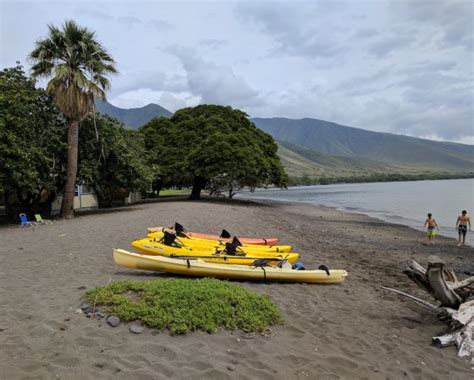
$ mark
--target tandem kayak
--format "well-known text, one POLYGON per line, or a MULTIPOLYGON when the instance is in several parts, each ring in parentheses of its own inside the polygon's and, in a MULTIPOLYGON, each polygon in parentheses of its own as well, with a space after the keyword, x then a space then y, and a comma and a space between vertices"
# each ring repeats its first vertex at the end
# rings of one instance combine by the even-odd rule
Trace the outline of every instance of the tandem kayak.
MULTIPOLYGON (((227 242, 225 242, 221 239, 217 240, 202 239, 180 234, 177 239, 186 246, 198 250, 221 249, 225 249, 227 242)), ((240 249, 246 252, 251 252, 255 251, 264 252, 292 252, 292 245, 272 245, 274 246, 261 245, 243 244, 238 238, 234 237, 231 243, 236 243, 236 246, 240 249)), ((148 238, 157 240, 158 241, 163 239, 166 231, 171 231, 166 229, 162 231, 152 232, 147 235, 148 238)))
MULTIPOLYGON (((190 237, 202 239, 213 240, 221 241, 225 243, 233 240, 229 232, 225 230, 222 231, 221 235, 217 235, 201 233, 188 231, 183 228, 179 223, 176 223, 174 228, 176 232, 190 237)), ((272 246, 277 244, 279 240, 278 238, 260 238, 242 237, 238 236, 239 241, 243 244, 272 246)), ((164 227, 149 227, 147 232, 159 232, 170 228, 164 227)))
POLYGON ((213 248, 208 248, 198 247, 198 249, 182 245, 167 245, 154 239, 147 238, 134 241, 130 244, 139 252, 146 255, 174 257, 177 258, 200 258, 207 262, 226 264, 232 264, 251 265, 257 260, 271 260, 272 264, 277 264, 280 262, 286 261, 292 264, 298 261, 299 257, 299 253, 279 252, 255 251, 244 252, 240 250, 230 254, 226 251, 213 248))
POLYGON ((211 277, 229 279, 264 281, 297 282, 327 284, 333 284, 342 283, 349 274, 344 270, 301 270, 285 269, 274 267, 256 267, 241 265, 227 265, 211 263, 206 262, 200 259, 181 259, 159 256, 152 256, 134 253, 119 249, 114 249, 113 254, 114 260, 117 265, 130 268, 163 272, 183 275, 203 277, 211 277))

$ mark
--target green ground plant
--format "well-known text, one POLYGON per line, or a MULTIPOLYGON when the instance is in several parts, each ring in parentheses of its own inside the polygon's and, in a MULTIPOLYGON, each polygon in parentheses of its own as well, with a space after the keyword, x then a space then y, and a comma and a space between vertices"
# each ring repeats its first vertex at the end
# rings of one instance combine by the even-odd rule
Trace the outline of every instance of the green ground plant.
POLYGON ((160 329, 169 329, 172 334, 183 334, 191 331, 200 330, 211 333, 216 331, 220 328, 231 330, 239 329, 248 332, 262 331, 272 325, 282 323, 281 313, 268 296, 262 295, 228 282, 207 278, 203 279, 179 279, 152 281, 118 281, 103 287, 97 287, 86 292, 85 299, 110 314, 118 316, 124 322, 140 320, 147 326, 160 329))

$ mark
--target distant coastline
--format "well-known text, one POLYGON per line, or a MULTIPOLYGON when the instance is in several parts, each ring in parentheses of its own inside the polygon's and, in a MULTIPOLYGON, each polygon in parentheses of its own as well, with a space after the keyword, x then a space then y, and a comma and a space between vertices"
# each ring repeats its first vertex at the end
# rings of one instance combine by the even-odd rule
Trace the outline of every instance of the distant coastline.
POLYGON ((419 181, 428 180, 438 180, 461 179, 469 179, 474 178, 474 172, 467 172, 465 173, 427 173, 413 174, 391 173, 384 174, 382 173, 378 173, 362 176, 352 176, 348 177, 340 176, 315 177, 315 178, 307 176, 289 176, 288 187, 299 186, 325 185, 334 184, 347 184, 364 183, 387 182, 419 181))

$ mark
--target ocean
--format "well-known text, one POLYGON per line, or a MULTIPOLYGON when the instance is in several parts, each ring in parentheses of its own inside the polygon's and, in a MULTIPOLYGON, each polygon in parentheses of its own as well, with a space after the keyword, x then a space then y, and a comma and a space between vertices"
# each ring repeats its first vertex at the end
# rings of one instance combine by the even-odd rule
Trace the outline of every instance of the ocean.
MULTIPOLYGON (((333 207, 344 211, 362 213, 389 222, 406 225, 416 229, 422 230, 428 212, 432 213, 440 227, 439 235, 457 238, 455 227, 457 217, 464 208, 470 215, 474 215, 474 179, 459 179, 457 180, 440 180, 374 183, 326 185, 293 187, 286 189, 258 189, 254 192, 243 191, 238 194, 238 198, 255 199, 265 199, 279 201, 301 202, 333 207)), ((474 237, 474 233, 468 232, 467 239, 472 246, 474 237)))

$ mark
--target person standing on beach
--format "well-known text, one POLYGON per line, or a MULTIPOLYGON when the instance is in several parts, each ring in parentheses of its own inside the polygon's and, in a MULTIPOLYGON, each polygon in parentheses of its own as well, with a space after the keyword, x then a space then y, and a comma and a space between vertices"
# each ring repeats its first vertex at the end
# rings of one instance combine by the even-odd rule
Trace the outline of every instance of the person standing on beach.
POLYGON ((468 215, 466 210, 463 210, 461 214, 457 217, 456 227, 458 231, 458 246, 463 246, 465 245, 465 241, 468 228, 468 226, 470 231, 471 229, 471 225, 470 216, 468 215))
POLYGON ((435 227, 439 232, 439 228, 435 219, 433 218, 431 213, 427 213, 427 218, 424 224, 424 227, 428 227, 427 231, 428 241, 433 245, 434 245, 435 235, 436 237, 435 227))

